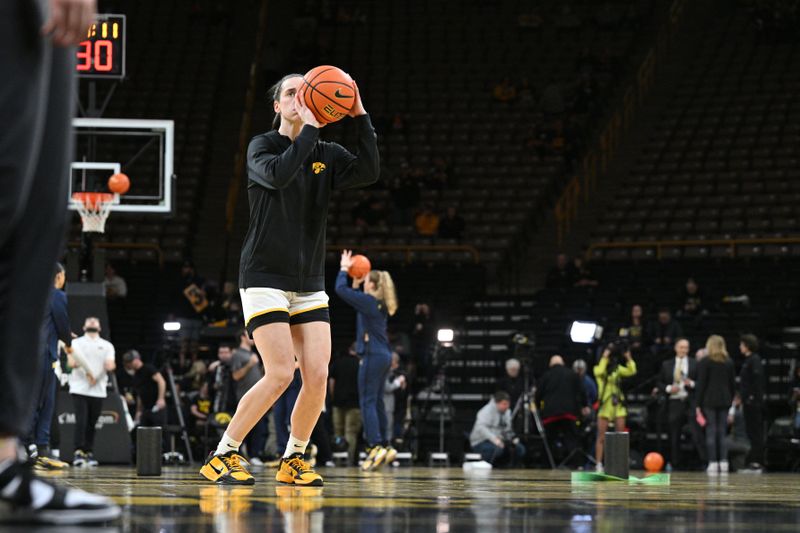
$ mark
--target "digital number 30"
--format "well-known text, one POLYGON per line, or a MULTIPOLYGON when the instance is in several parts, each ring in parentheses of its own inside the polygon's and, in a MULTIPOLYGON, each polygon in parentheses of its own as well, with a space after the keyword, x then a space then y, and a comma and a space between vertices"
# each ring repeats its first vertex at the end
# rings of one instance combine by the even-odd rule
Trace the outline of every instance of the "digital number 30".
POLYGON ((110 72, 113 66, 112 42, 108 40, 99 40, 94 42, 94 48, 92 51, 92 42, 88 40, 80 42, 78 46, 77 57, 78 61, 77 68, 78 71, 89 71, 92 67, 92 63, 94 63, 94 70, 98 72, 110 72), (105 56, 101 53, 105 48, 105 56))

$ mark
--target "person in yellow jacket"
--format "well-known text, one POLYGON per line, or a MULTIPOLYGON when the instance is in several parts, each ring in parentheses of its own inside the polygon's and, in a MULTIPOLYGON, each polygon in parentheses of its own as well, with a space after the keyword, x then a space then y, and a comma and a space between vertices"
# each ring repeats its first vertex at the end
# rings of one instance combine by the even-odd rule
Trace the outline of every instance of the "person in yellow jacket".
POLYGON ((635 375, 637 371, 635 362, 629 349, 624 352, 625 363, 615 364, 611 362, 611 350, 608 346, 604 351, 601 359, 594 369, 594 373, 598 386, 599 393, 598 398, 598 426, 596 448, 597 472, 603 472, 603 464, 602 464, 604 448, 605 434, 611 421, 614 422, 615 430, 620 432, 625 430, 627 411, 625 405, 624 394, 620 386, 621 380, 635 375))

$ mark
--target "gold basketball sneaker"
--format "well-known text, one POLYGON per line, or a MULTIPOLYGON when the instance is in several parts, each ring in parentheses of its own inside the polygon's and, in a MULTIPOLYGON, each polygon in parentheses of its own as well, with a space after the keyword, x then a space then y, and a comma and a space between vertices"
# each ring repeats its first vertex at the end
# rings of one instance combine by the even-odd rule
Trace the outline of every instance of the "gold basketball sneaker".
POLYGON ((389 451, 381 445, 377 445, 368 449, 367 457, 361 467, 363 471, 367 471, 376 469, 382 465, 389 451))
POLYGON ((323 486, 323 478, 315 472, 309 463, 303 460, 303 455, 298 452, 288 457, 281 459, 279 468, 276 477, 276 481, 287 484, 291 484, 299 486, 323 486))
POLYGON ((256 482, 253 477, 244 467, 242 463, 246 463, 245 459, 235 451, 230 451, 223 455, 217 455, 213 452, 210 453, 205 463, 200 471, 201 476, 208 480, 219 484, 236 485, 252 485, 256 482))

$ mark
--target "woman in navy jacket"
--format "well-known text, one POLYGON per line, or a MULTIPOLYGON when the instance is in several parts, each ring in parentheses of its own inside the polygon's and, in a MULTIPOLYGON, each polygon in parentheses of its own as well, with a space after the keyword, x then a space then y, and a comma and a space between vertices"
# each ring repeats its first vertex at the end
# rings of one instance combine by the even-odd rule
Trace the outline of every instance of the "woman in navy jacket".
POLYGON ((362 278, 353 280, 353 287, 348 286, 347 273, 352 263, 352 251, 344 250, 341 257, 341 269, 336 280, 335 290, 339 297, 356 309, 357 315, 356 350, 361 360, 358 377, 359 397, 365 434, 368 446, 368 457, 362 465, 362 470, 370 470, 378 467, 385 462, 391 464, 397 452, 388 443, 387 421, 383 400, 383 389, 391 364, 391 349, 388 341, 387 328, 387 317, 394 315, 398 306, 394 283, 388 272, 374 270, 362 278), (364 291, 355 290, 363 283, 364 291))

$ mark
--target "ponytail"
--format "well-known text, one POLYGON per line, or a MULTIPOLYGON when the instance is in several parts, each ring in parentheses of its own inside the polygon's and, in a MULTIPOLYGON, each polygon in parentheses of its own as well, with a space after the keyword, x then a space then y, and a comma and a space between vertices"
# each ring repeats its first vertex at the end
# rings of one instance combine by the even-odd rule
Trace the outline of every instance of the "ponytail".
MULTIPOLYGON (((294 73, 286 75, 268 89, 267 95, 274 103, 280 100, 283 85, 286 80, 295 77, 303 77, 301 74, 294 73)), ((280 126, 281 122, 281 116, 279 112, 275 114, 272 123, 272 128, 277 130, 280 126)))
POLYGON ((375 297, 385 305, 388 313, 391 317, 395 314, 398 308, 398 301, 395 286, 391 275, 386 271, 371 270, 369 274, 370 281, 376 285, 375 297))

